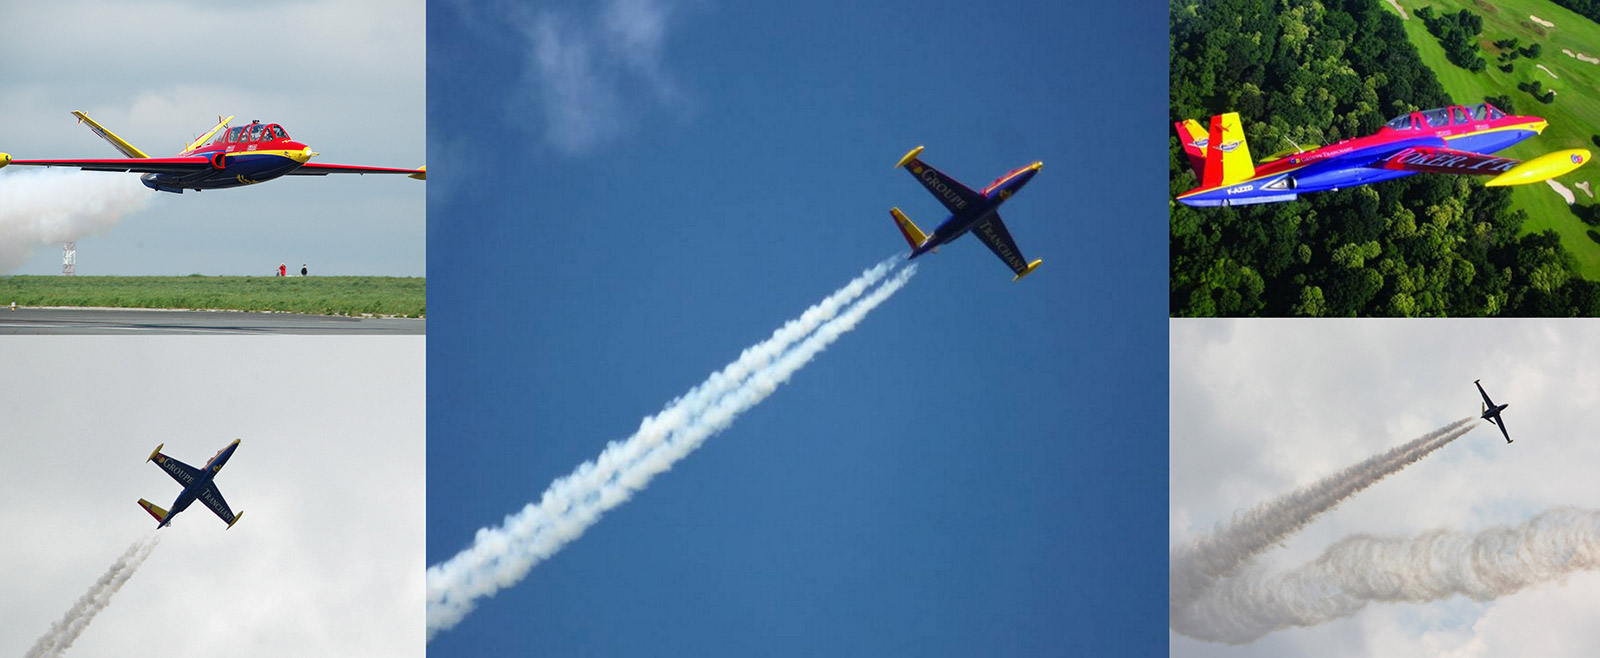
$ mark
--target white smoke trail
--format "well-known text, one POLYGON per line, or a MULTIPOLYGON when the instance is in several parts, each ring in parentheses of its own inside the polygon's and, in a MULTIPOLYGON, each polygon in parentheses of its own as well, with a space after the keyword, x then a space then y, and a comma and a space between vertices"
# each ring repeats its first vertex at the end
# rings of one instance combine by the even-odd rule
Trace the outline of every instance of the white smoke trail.
POLYGON ((125 215, 144 208, 149 204, 154 192, 142 186, 136 176, 108 173, 58 169, 21 171, 8 168, 0 172, 0 273, 9 273, 22 266, 35 245, 56 245, 99 233, 110 228, 125 215))
POLYGON ((1579 571, 1600 570, 1600 511, 1558 507, 1515 527, 1499 526, 1472 533, 1438 529, 1413 537, 1378 537, 1362 534, 1347 537, 1329 547, 1317 560, 1292 571, 1271 575, 1258 568, 1224 581, 1205 593, 1181 633, 1197 639, 1234 644, 1248 643, 1272 631, 1295 626, 1312 626, 1355 614, 1370 602, 1430 602, 1460 594, 1478 601, 1487 601, 1579 571))
POLYGON ((1190 545, 1172 549, 1169 560, 1169 615, 1172 628, 1186 634, 1185 621, 1196 615, 1195 601, 1219 581, 1229 577, 1260 553, 1303 528, 1318 516, 1349 497, 1413 463, 1475 428, 1474 417, 1468 417, 1367 459, 1291 493, 1266 502, 1217 526, 1212 534, 1199 536, 1190 545))
POLYGON ((91 587, 88 592, 81 596, 57 622, 24 654, 24 658, 41 658, 61 656, 87 627, 95 616, 109 604, 111 598, 128 580, 149 556, 160 540, 160 534, 153 534, 132 544, 91 587))
POLYGON ((606 511, 627 500, 656 476, 773 392, 783 382, 844 333, 854 328, 869 312, 906 284, 916 268, 910 265, 863 297, 868 288, 882 280, 902 257, 895 256, 875 266, 774 333, 771 338, 745 350, 739 358, 654 416, 645 418, 637 432, 622 442, 612 441, 600 456, 552 483, 537 503, 530 503, 496 528, 480 528, 472 545, 446 561, 427 569, 428 638, 459 623, 474 608, 476 600, 519 582, 529 570, 580 535, 606 511))

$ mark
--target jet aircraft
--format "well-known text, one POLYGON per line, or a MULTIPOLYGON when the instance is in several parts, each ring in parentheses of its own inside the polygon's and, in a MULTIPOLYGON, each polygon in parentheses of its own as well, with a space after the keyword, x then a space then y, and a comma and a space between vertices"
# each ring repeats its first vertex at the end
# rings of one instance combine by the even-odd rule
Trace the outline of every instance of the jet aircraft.
POLYGON ((1475 385, 1477 385, 1484 402, 1481 418, 1497 425, 1505 437, 1508 444, 1512 442, 1501 418, 1501 412, 1510 405, 1507 404, 1495 405, 1483 389, 1478 379, 1474 381, 1475 385))
POLYGON ((76 167, 88 171, 144 173, 141 180, 145 186, 158 191, 181 193, 187 188, 197 191, 235 187, 263 182, 287 175, 370 174, 404 174, 411 178, 425 180, 425 168, 405 169, 314 163, 308 161, 318 154, 302 143, 292 140, 280 125, 254 121, 249 125, 228 127, 234 116, 219 120, 216 126, 192 142, 174 157, 152 158, 81 112, 71 113, 126 157, 113 159, 12 160, 9 154, 0 153, 0 165, 76 167))
POLYGON ((240 443, 240 439, 235 439, 208 461, 203 468, 197 469, 165 455, 160 452, 164 444, 158 445, 147 461, 153 461, 184 488, 172 504, 170 513, 144 499, 139 499, 139 504, 158 521, 158 529, 167 526, 173 517, 184 510, 197 499, 202 502, 231 528, 242 516, 242 511, 236 516, 230 509, 213 481, 240 443))
POLYGON ((1342 189, 1422 173, 1492 175, 1486 186, 1520 185, 1544 181, 1570 172, 1590 160, 1588 149, 1557 150, 1525 162, 1490 155, 1542 132, 1548 126, 1545 118, 1509 115, 1486 102, 1471 106, 1452 106, 1409 113, 1389 121, 1374 135, 1345 140, 1326 146, 1288 149, 1253 164, 1237 112, 1212 117, 1208 134, 1192 119, 1174 125, 1200 185, 1176 197, 1179 202, 1192 206, 1225 206, 1292 201, 1303 193, 1342 189))
POLYGON ((970 230, 1015 273, 1014 282, 1028 275, 1041 264, 1043 260, 1025 261, 997 212, 997 208, 1025 185, 1042 167, 1042 162, 1035 162, 1007 173, 982 190, 975 192, 958 181, 917 158, 924 147, 918 146, 906 154, 896 166, 906 169, 952 213, 930 234, 925 234, 897 207, 889 211, 912 250, 907 259, 912 259, 958 238, 970 230))

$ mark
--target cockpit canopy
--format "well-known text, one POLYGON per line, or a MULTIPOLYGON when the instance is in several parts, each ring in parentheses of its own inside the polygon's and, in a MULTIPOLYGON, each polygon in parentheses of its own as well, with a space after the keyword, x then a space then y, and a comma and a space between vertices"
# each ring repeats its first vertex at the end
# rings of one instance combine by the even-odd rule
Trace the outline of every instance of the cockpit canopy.
POLYGON ((1480 103, 1472 106, 1452 106, 1419 111, 1397 117, 1384 124, 1387 128, 1400 131, 1430 129, 1485 120, 1504 118, 1506 113, 1487 103, 1480 103))
POLYGON ((277 124, 267 124, 253 123, 245 126, 233 127, 218 132, 212 144, 261 142, 288 139, 286 132, 277 124))

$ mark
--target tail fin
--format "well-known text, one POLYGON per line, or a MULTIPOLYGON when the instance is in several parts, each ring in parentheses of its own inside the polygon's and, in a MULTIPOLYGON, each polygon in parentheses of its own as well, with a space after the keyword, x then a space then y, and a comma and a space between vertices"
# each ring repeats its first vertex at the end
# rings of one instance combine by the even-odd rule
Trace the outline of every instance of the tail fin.
POLYGON ((168 515, 166 510, 144 499, 140 499, 139 504, 159 522, 164 523, 168 515))
POLYGON ((1255 171, 1238 113, 1227 113, 1211 117, 1202 182, 1203 188, 1214 188, 1253 178, 1255 171))
POLYGON ((102 126, 80 111, 73 111, 72 114, 77 117, 80 123, 87 123, 91 131, 109 142, 120 152, 130 158, 149 158, 146 154, 102 126))
POLYGON ((1209 141, 1207 133, 1203 130, 1198 122, 1192 119, 1187 119, 1183 122, 1174 124, 1180 141, 1189 160, 1197 181, 1204 181, 1204 176, 1207 147, 1209 141))
POLYGON ((926 235, 901 211, 897 207, 891 209, 891 213, 900 231, 912 248, 914 250, 921 246, 927 239, 926 235))
POLYGON ((210 130, 196 139, 185 147, 184 151, 190 151, 203 145, 213 136, 219 131, 227 127, 228 123, 235 117, 230 116, 225 119, 219 118, 218 124, 210 130))

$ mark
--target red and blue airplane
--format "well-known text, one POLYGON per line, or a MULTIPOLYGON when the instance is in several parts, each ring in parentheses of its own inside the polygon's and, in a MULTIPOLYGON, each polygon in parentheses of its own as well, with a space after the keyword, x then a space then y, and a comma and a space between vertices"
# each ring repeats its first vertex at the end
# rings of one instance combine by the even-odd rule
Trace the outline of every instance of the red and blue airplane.
POLYGON ((1179 202, 1192 206, 1225 206, 1293 201, 1301 193, 1337 190, 1422 173, 1490 175, 1487 186, 1520 185, 1544 181, 1570 172, 1590 160, 1590 151, 1571 148, 1546 154, 1525 162, 1489 155, 1541 133, 1548 124, 1542 117, 1509 115, 1486 102, 1471 106, 1453 106, 1409 113, 1389 121, 1374 135, 1344 140, 1328 146, 1289 149, 1253 164, 1237 112, 1211 117, 1208 134, 1192 119, 1174 125, 1200 185, 1176 197, 1179 202))
POLYGON ((236 515, 231 511, 213 481, 240 443, 240 439, 236 439, 208 461, 203 468, 198 469, 160 453, 164 444, 158 445, 147 461, 153 461, 165 472, 184 487, 172 505, 170 512, 143 499, 138 503, 158 521, 158 529, 167 526, 173 517, 184 510, 197 499, 201 501, 231 528, 242 517, 243 511, 236 515))
POLYGON ((223 120, 172 158, 152 158, 81 112, 71 113, 126 157, 114 159, 12 160, 8 154, 0 153, 0 168, 9 165, 56 167, 76 167, 82 170, 143 173, 141 179, 144 185, 154 190, 177 193, 190 189, 197 191, 235 187, 263 182, 287 175, 370 174, 404 174, 411 178, 425 180, 425 168, 403 169, 316 163, 308 161, 318 154, 304 144, 291 139, 280 125, 255 122, 245 126, 229 127, 232 117, 223 120))
POLYGON ((923 147, 918 146, 906 154, 896 166, 906 169, 952 213, 930 234, 925 234, 897 207, 889 211, 912 250, 908 260, 948 243, 971 231, 1015 273, 1014 282, 1033 272, 1043 260, 1027 262, 1014 242, 997 212, 998 207, 1024 186, 1042 167, 1042 162, 1035 162, 1007 173, 982 190, 975 192, 958 181, 917 158, 923 147))

